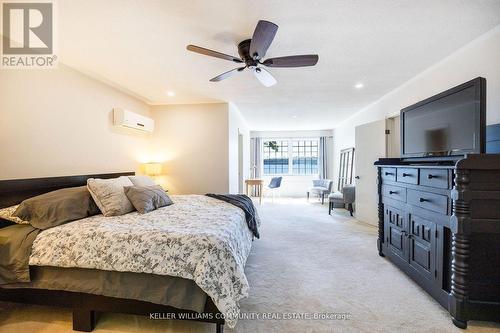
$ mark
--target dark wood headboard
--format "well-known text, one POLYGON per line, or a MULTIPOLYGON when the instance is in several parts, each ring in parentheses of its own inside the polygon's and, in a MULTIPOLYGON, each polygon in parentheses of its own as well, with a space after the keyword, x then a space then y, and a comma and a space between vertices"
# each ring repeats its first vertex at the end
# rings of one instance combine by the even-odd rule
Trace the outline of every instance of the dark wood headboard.
POLYGON ((2 208, 18 204, 24 200, 34 196, 50 192, 56 190, 64 188, 82 186, 86 185, 88 178, 99 178, 104 179, 115 178, 121 176, 127 176, 134 175, 134 172, 124 172, 120 173, 98 174, 56 177, 24 179, 6 180, 0 181, 0 208, 2 208))
MULTIPOLYGON (((128 176, 135 175, 135 172, 123 172, 121 173, 95 174, 91 175, 64 176, 60 177, 38 178, 26 179, 4 180, 0 181, 0 208, 8 207, 20 203, 25 199, 56 190, 64 188, 82 186, 86 185, 88 178, 99 178, 104 179, 115 178, 121 176, 128 176)), ((0 227, 7 222, 4 220, 0 219, 0 227)))

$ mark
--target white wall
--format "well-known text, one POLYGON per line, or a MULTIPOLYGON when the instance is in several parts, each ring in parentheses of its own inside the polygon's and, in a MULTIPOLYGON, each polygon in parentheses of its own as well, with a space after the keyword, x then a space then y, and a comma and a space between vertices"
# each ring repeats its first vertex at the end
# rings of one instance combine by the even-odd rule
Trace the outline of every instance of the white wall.
POLYGON ((257 137, 266 138, 289 138, 293 137, 302 138, 318 137, 323 136, 333 136, 333 130, 306 130, 302 131, 251 131, 249 135, 253 138, 257 137))
MULTIPOLYGON (((285 175, 283 178, 280 193, 282 196, 291 197, 305 197, 308 188, 312 186, 312 180, 318 178, 317 176, 307 175, 302 176, 294 175, 285 175)), ((273 138, 317 138, 323 136, 332 137, 333 133, 332 130, 320 130, 316 131, 250 131, 250 137, 273 138)), ((329 177, 333 179, 333 144, 330 144, 331 148, 327 157, 328 161, 329 177)), ((263 176, 262 178, 266 186, 268 184, 273 176, 263 176)), ((335 183, 333 189, 336 189, 335 183)))
POLYGON ((153 106, 152 112, 156 127, 152 140, 150 156, 153 161, 162 163, 164 176, 158 177, 158 181, 173 194, 204 194, 209 192, 224 193, 229 192, 229 167, 228 160, 229 154, 228 135, 229 131, 228 104, 222 103, 218 104, 203 104, 181 105, 153 106))
POLYGON ((229 102, 228 129, 228 137, 229 155, 228 159, 229 167, 229 193, 239 193, 239 142, 238 140, 239 134, 243 134, 243 180, 250 178, 250 134, 248 126, 245 120, 236 106, 229 102))
POLYGON ((173 193, 196 193, 203 194, 209 192, 238 193, 238 132, 244 135, 244 156, 243 178, 249 178, 249 132, 247 124, 235 106, 226 103, 189 105, 151 106, 125 93, 61 64, 57 70, 0 70, 0 157, 0 179, 12 179, 130 171, 142 172, 140 165, 147 162, 162 162, 164 175, 156 179, 173 193), (112 110, 116 107, 124 108, 154 118, 157 126, 153 134, 115 127, 112 118, 112 110))
MULTIPOLYGON (((381 119, 397 114, 403 108, 431 96, 479 76, 485 77, 487 81, 487 124, 500 123, 500 25, 496 28, 475 40, 428 69, 343 122, 334 129, 334 155, 337 161, 342 148, 354 147, 354 130, 355 126, 381 119)), ((334 174, 338 174, 338 167, 336 163, 334 174)))
POLYGON ((142 155, 147 149, 148 135, 134 130, 118 130, 112 126, 112 108, 120 107, 149 116, 150 112, 148 105, 132 97, 61 64, 58 69, 42 70, 0 70, 0 157, 0 179, 28 178, 128 171, 136 171, 142 155))

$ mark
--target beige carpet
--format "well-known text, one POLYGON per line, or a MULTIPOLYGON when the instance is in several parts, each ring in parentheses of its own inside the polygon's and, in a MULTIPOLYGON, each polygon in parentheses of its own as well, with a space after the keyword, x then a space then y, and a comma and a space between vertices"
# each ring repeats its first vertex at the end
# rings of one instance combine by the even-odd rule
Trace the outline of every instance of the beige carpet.
MULTIPOLYGON (((260 240, 256 240, 246 267, 247 276, 251 287, 249 298, 241 302, 242 311, 249 313, 269 313, 270 320, 240 320, 234 332, 451 332, 463 332, 452 325, 450 316, 443 308, 389 262, 378 256, 376 248, 376 228, 354 221, 345 211, 337 210, 331 218, 327 212, 327 205, 322 206, 317 202, 310 203, 297 199, 282 199, 272 204, 268 200, 259 208, 263 223, 260 240), (298 315, 320 313, 350 313, 350 320, 276 320, 276 313, 294 313, 298 315)), ((71 312, 65 309, 0 303, 0 332, 18 333, 33 332, 71 332, 71 312)), ((173 321, 154 321, 143 317, 115 314, 103 314, 94 332, 215 332, 214 324, 173 321)), ((500 332, 500 325, 482 322, 470 322, 468 332, 500 332)), ((226 327, 226 332, 233 332, 226 327)))

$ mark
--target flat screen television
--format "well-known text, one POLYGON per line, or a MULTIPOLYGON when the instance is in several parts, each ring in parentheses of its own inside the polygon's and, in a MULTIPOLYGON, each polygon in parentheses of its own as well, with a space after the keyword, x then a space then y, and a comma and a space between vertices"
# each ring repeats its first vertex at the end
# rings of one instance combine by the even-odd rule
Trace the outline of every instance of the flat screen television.
POLYGON ((486 113, 486 82, 484 78, 479 77, 405 108, 401 110, 401 157, 405 159, 423 158, 440 160, 445 159, 455 159, 468 153, 485 153, 486 113))

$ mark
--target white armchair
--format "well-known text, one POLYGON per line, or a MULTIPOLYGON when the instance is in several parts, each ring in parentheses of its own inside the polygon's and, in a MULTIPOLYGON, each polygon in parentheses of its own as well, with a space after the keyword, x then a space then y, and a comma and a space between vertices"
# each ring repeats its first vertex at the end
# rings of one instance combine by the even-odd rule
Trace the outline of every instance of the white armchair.
POLYGON ((318 180, 313 180, 313 186, 308 189, 307 194, 307 200, 309 200, 310 194, 311 193, 316 194, 321 197, 322 203, 323 205, 324 203, 324 199, 325 195, 328 195, 331 191, 333 183, 333 181, 329 179, 320 179, 318 180))

